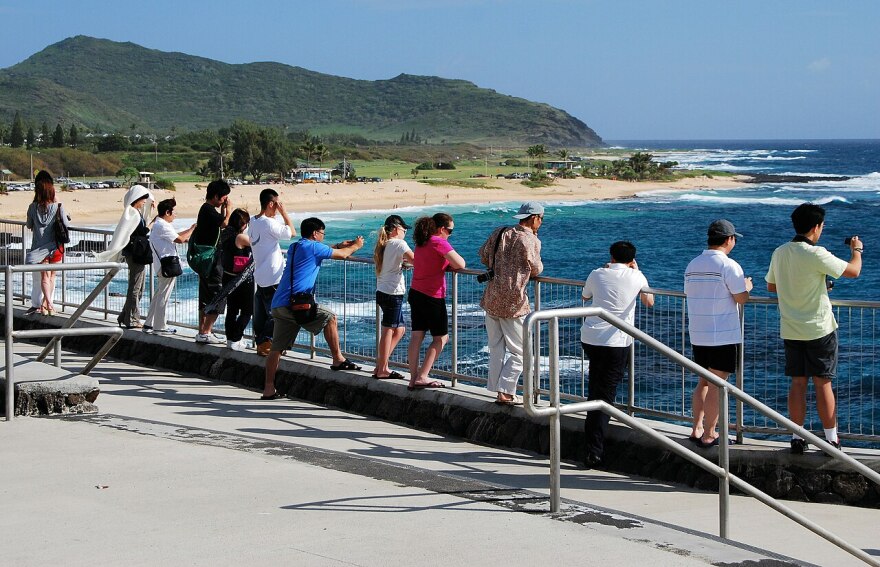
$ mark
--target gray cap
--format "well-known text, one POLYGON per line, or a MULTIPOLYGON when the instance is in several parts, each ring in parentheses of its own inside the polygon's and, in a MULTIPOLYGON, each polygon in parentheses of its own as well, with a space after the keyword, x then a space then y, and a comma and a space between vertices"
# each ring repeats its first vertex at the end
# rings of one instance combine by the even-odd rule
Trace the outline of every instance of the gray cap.
POLYGON ((708 237, 726 237, 735 236, 741 238, 744 236, 737 232, 734 225, 729 221, 722 218, 711 223, 708 229, 708 237))
POLYGON ((524 219, 530 216, 535 215, 544 215, 544 206, 537 202, 527 202, 522 204, 519 210, 518 214, 514 215, 513 218, 518 219, 524 219))

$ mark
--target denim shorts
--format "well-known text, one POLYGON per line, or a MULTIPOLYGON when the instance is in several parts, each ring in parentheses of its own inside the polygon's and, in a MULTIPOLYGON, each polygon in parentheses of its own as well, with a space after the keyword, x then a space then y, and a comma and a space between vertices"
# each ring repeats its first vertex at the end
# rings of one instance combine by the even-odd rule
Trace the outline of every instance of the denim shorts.
POLYGON ((397 328, 404 325, 403 315, 402 313, 403 295, 391 295, 380 291, 376 291, 376 302, 382 311, 382 315, 381 326, 388 328, 397 328))

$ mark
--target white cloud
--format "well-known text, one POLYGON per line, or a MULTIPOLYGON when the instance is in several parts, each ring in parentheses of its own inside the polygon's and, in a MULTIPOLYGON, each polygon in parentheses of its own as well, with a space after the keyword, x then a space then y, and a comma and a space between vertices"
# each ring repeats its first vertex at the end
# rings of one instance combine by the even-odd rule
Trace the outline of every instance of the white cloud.
POLYGON ((831 59, 827 57, 822 57, 824 58, 817 59, 809 63, 808 68, 811 71, 817 73, 823 72, 827 70, 831 67, 831 59))

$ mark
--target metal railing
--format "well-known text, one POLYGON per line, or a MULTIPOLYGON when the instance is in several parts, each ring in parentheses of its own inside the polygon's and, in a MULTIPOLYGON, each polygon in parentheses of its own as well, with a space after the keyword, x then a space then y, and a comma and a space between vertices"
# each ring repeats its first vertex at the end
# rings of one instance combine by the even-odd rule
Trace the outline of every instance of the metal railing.
MULTIPOLYGON (((880 444, 880 361, 880 302, 831 300, 839 324, 840 362, 834 384, 837 398, 838 426, 842 438, 880 444)), ((375 276, 371 258, 324 261, 318 280, 319 301, 339 315, 341 347, 347 358, 374 362, 378 349, 378 308, 375 302, 375 276)), ((777 299, 754 297, 743 307, 744 337, 740 370, 736 374, 737 386, 772 407, 786 408, 790 380, 784 373, 784 350, 779 334, 777 299)), ((484 287, 476 282, 477 270, 463 270, 447 275, 452 321, 449 344, 435 365, 435 374, 453 382, 486 383, 488 363, 483 310, 478 306, 484 287)), ((699 377, 638 343, 634 348, 630 381, 617 398, 616 405, 629 413, 681 422, 691 422, 690 399, 699 377)), ((654 309, 636 308, 636 325, 683 355, 690 356, 686 316, 686 299, 682 291, 655 289, 654 309)), ((584 401, 589 368, 579 342, 579 321, 569 320, 560 329, 561 397, 568 401, 584 401)), ((535 309, 581 306, 582 281, 542 276, 534 280, 527 291, 535 309)), ((195 330, 198 321, 197 276, 190 270, 183 270, 168 304, 169 324, 195 330)), ((739 438, 745 433, 781 436, 785 431, 759 413, 732 400, 732 427, 739 438)), ((66 277, 62 272, 59 305, 62 310, 77 307, 102 274, 86 269, 66 277)), ((30 237, 22 221, 0 221, 0 263, 23 258, 30 237)), ((71 244, 65 261, 87 261, 89 249, 104 250, 113 232, 73 226, 71 244)), ((127 266, 96 300, 92 308, 106 319, 119 313, 125 300, 127 266)), ((330 353, 323 337, 303 333, 294 349, 312 356, 330 353)), ((821 429, 811 388, 806 425, 807 429, 821 429)), ((407 368, 406 348, 396 348, 390 363, 397 368, 407 368)), ((31 283, 23 277, 14 285, 17 296, 26 299, 31 283)), ((147 288, 143 298, 142 313, 151 295, 154 274, 148 265, 147 288)), ((547 396, 548 383, 536 383, 535 394, 547 396)), ((545 336, 540 342, 543 353, 550 347, 545 336)), ((178 249, 185 262, 185 244, 178 249)), ((222 331, 222 316, 215 326, 222 331)), ((408 305, 404 303, 404 313, 408 317, 408 305)))
MULTIPOLYGON (((15 338, 51 338, 37 358, 38 363, 43 361, 50 351, 54 350, 54 364, 60 368, 61 362, 61 337, 73 336, 109 335, 108 339, 79 373, 86 376, 102 358, 107 354, 123 335, 124 331, 116 327, 90 327, 72 328, 98 295, 102 293, 113 278, 125 265, 117 263, 94 263, 89 265, 90 269, 105 270, 105 274, 101 281, 95 286, 73 314, 67 318, 60 329, 13 330, 14 311, 13 287, 7 283, 5 290, 5 338, 6 390, 5 403, 6 421, 12 421, 14 413, 14 367, 13 360, 15 338)), ((81 271, 85 269, 82 264, 50 264, 5 265, 5 282, 11 282, 15 273, 36 273, 50 271, 65 273, 71 271, 81 271)))
POLYGON ((590 317, 599 317, 672 362, 712 383, 719 388, 719 429, 723 432, 728 430, 728 395, 732 396, 783 427, 789 432, 796 433, 815 445, 831 457, 844 463, 880 486, 880 474, 835 448, 822 439, 763 404, 739 388, 728 383, 637 328, 601 308, 595 307, 541 310, 528 315, 523 324, 524 376, 531 376, 539 371, 536 359, 540 345, 536 333, 539 323, 545 320, 548 324, 549 355, 548 368, 550 407, 538 407, 533 400, 533 385, 531 380, 524 380, 524 408, 533 417, 550 417, 550 505, 552 514, 560 512, 561 494, 561 415, 591 411, 602 411, 628 426, 641 432, 667 449, 719 478, 719 536, 729 538, 729 490, 731 485, 774 509, 870 565, 880 566, 880 562, 864 551, 816 524, 730 472, 728 436, 723 433, 719 438, 719 461, 718 465, 676 443, 650 426, 615 407, 602 401, 589 401, 563 404, 560 396, 559 337, 560 321, 590 317))

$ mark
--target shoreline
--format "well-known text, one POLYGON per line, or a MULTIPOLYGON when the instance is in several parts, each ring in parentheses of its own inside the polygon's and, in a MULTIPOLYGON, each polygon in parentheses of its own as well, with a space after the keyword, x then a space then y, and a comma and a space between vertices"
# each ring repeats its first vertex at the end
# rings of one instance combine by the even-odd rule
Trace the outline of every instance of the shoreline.
MULTIPOLYGON (((259 192, 266 188, 272 188, 278 192, 288 211, 293 217, 302 217, 303 213, 326 213, 410 210, 422 207, 462 206, 531 201, 551 202, 566 201, 595 201, 631 198, 648 191, 691 191, 731 189, 748 185, 747 176, 738 176, 731 178, 696 177, 669 182, 635 182, 580 178, 569 180, 557 180, 553 185, 534 189, 524 186, 517 180, 487 179, 487 187, 471 187, 428 185, 412 179, 391 180, 378 183, 312 184, 287 185, 283 184, 233 185, 230 198, 234 206, 246 208, 252 215, 259 211, 259 192)), ((122 213, 122 201, 126 188, 65 191, 58 191, 57 198, 62 202, 74 225, 114 225, 122 213)), ((153 190, 157 201, 175 197, 180 218, 194 218, 204 199, 204 188, 208 183, 178 183, 175 191, 153 190)), ((3 212, 0 217, 15 220, 25 220, 28 205, 33 199, 32 192, 14 192, 0 197, 3 212)))

